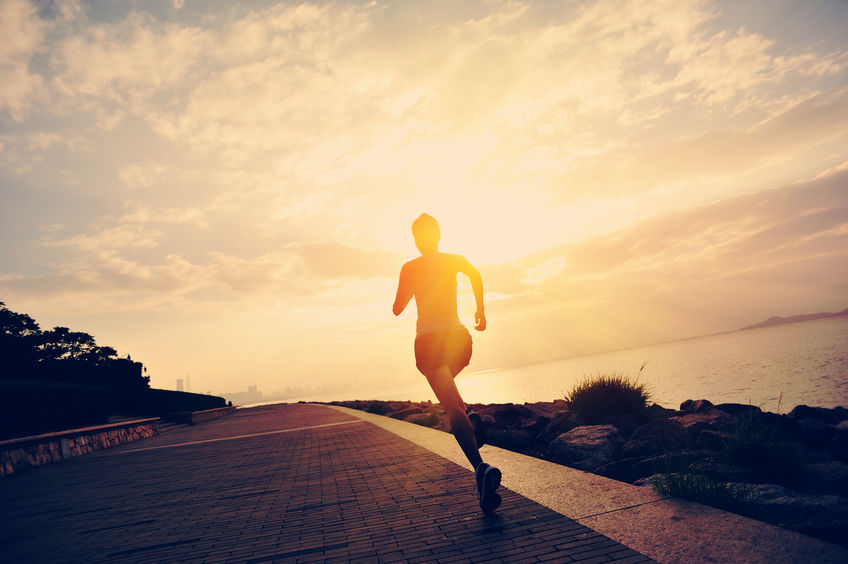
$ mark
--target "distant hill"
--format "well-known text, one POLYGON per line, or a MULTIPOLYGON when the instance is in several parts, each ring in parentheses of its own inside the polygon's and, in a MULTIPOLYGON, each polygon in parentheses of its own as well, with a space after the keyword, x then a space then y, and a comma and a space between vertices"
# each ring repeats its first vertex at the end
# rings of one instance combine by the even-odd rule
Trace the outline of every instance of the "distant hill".
POLYGON ((822 312, 813 314, 804 314, 787 317, 773 316, 757 324, 744 327, 739 330, 745 330, 792 323, 842 316, 848 315, 848 308, 842 311, 834 313, 826 313, 822 312))

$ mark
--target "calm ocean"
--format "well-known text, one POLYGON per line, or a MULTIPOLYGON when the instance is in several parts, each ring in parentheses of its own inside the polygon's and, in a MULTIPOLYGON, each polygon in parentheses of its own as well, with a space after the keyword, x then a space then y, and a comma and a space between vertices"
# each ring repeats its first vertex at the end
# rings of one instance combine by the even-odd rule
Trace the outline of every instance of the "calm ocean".
MULTIPOLYGON (((715 403, 731 402, 755 404, 769 411, 787 412, 799 404, 825 407, 848 406, 848 316, 838 317, 695 338, 625 350, 570 358, 532 365, 460 374, 456 383, 468 403, 517 403, 552 400, 563 397, 568 390, 585 376, 615 371, 635 377, 643 363, 648 362, 638 379, 651 391, 653 401, 667 407, 677 408, 683 400, 705 398, 715 403)), ((406 384, 347 392, 341 397, 331 397, 321 394, 297 399, 320 401, 355 399, 435 400, 424 379, 419 378, 406 384)))

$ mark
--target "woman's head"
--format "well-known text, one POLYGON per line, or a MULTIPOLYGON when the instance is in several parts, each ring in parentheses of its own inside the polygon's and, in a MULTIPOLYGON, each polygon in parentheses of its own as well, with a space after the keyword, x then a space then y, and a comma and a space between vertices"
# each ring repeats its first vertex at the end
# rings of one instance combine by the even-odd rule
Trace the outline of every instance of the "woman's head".
POLYGON ((417 248, 423 253, 428 252, 434 252, 438 250, 438 246, 441 236, 439 225, 435 218, 423 212, 412 224, 412 231, 417 248))

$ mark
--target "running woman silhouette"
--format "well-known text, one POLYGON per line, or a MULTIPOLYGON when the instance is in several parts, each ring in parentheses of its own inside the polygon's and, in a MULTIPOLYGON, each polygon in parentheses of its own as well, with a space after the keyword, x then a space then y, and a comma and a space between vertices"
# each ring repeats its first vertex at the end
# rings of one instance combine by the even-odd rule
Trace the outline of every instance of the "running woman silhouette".
POLYGON ((475 318, 475 329, 482 332, 486 327, 482 279, 478 270, 463 256, 439 252, 440 230, 437 220, 428 214, 422 214, 412 223, 412 234, 421 256, 404 264, 401 270, 393 311, 396 316, 403 312, 411 299, 415 298, 418 316, 414 349, 417 368, 427 379, 437 398, 448 414, 452 433, 474 469, 480 506, 484 513, 492 513, 502 502, 496 490, 500 487, 501 475, 500 470, 483 462, 478 447, 483 444, 478 430, 472 422, 480 423, 479 415, 467 413, 465 404, 453 379, 470 361, 472 350, 472 338, 460 321, 457 312, 457 274, 461 273, 469 277, 477 307, 475 318))

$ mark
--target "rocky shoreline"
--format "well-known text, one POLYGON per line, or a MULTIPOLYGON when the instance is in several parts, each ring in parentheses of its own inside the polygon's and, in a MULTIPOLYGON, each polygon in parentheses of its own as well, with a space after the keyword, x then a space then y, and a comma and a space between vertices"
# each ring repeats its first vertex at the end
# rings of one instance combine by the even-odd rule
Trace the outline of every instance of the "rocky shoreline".
MULTIPOLYGON (((632 484, 656 488, 661 492, 702 502, 843 545, 848 546, 848 409, 798 406, 787 414, 768 413, 753 405, 727 403, 715 405, 706 400, 686 400, 675 410, 652 404, 642 416, 610 415, 602 421, 584 421, 579 414, 568 410, 564 400, 518 404, 468 404, 469 409, 481 414, 489 444, 632 484)), ((449 422, 440 405, 427 402, 361 400, 330 403, 359 409, 449 432, 449 422)))

